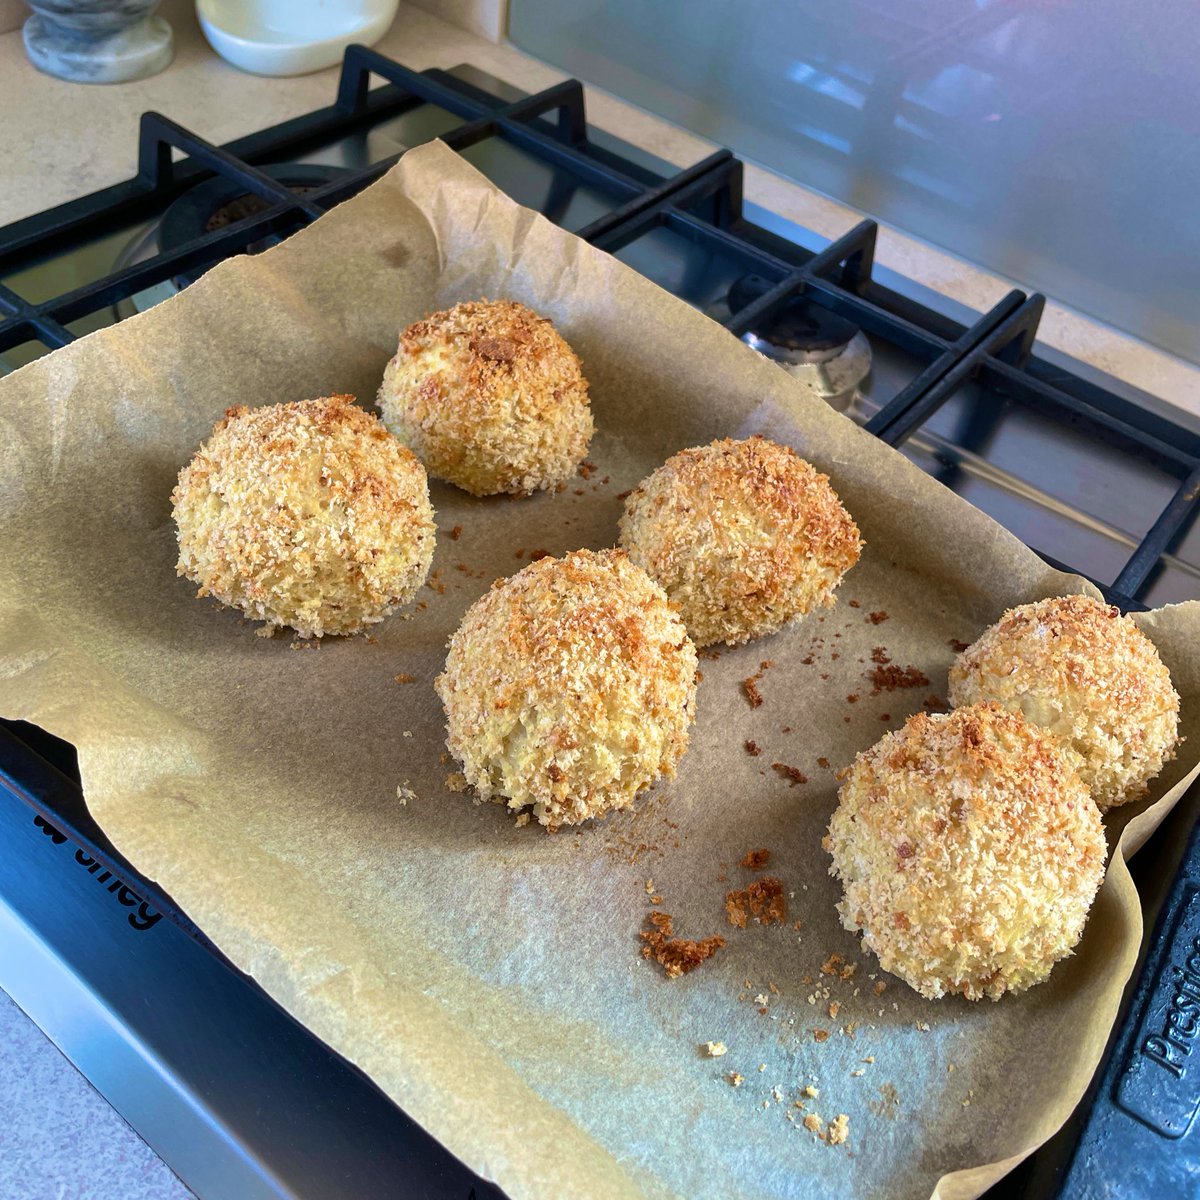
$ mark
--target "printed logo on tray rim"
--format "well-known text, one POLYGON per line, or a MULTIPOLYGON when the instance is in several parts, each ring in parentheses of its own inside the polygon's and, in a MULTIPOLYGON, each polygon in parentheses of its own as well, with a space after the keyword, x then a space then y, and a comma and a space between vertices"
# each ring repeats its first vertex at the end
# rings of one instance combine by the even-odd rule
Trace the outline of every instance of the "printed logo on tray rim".
POLYGON ((1167 954, 1142 1011, 1136 1038, 1116 1092, 1119 1106, 1154 1131, 1173 1140, 1186 1135, 1200 1107, 1200 1065, 1192 1066, 1193 1055, 1200 1059, 1200 890, 1194 886, 1185 893, 1173 923, 1167 954))
MULTIPOLYGON (((84 867, 99 883, 107 885, 106 890, 115 896, 118 902, 126 908, 136 909, 128 914, 128 920, 131 927, 141 932, 152 928, 161 918, 161 914, 150 908, 140 896, 81 849, 77 849, 74 856, 77 863, 84 867)), ((57 845, 65 844, 69 839, 41 816, 34 817, 34 824, 57 845)))

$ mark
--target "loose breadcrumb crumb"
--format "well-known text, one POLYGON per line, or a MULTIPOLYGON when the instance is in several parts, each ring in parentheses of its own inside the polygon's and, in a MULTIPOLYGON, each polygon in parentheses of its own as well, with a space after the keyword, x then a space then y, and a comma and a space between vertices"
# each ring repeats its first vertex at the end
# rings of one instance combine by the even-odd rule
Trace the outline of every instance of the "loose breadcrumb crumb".
POLYGON ((704 1048, 710 1057, 719 1057, 727 1054, 727 1047, 725 1043, 721 1041, 709 1041, 704 1044, 704 1048))
POLYGON ((872 695, 877 695, 884 691, 890 692, 899 689, 909 689, 927 687, 931 680, 916 666, 901 667, 889 664, 875 667, 870 673, 870 678, 873 685, 872 695))
POLYGON ((771 853, 769 849, 764 848, 748 851, 739 864, 745 868, 756 871, 761 869, 770 861, 771 853))
POLYGON ((794 787, 799 784, 804 784, 808 782, 807 777, 800 769, 780 762, 775 762, 771 764, 773 769, 790 781, 790 786, 794 787))
POLYGON ((751 915, 761 924, 782 923, 786 917, 786 900, 781 880, 772 876, 762 876, 743 889, 728 892, 725 905, 729 923, 737 928, 746 928, 751 915))
POLYGON ((642 948, 642 956, 648 959, 652 958, 661 965, 669 978, 676 978, 697 968, 725 944, 725 939, 717 934, 700 940, 676 938, 673 934, 673 917, 664 911, 648 914, 647 921, 652 927, 639 935, 646 944, 642 948))

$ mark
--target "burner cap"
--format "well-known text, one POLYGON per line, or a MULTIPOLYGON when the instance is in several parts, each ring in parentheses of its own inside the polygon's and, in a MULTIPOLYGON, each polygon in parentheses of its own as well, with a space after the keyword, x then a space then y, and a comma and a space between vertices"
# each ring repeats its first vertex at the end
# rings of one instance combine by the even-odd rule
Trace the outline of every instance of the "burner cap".
MULTIPOLYGON (((253 193, 248 193, 242 183, 217 176, 187 190, 172 203, 164 213, 157 230, 157 242, 160 253, 173 250, 204 234, 264 211, 271 206, 271 202, 253 193)), ((282 164, 261 165, 258 169, 297 194, 308 192, 345 174, 345 168, 316 164, 282 164)), ((185 286, 204 273, 205 268, 190 271, 178 277, 179 286, 185 286)), ((260 243, 247 248, 252 251, 261 247, 260 243)))
MULTIPOLYGON (((760 340, 786 351, 820 354, 846 347, 859 331, 853 323, 807 300, 798 297, 788 301, 775 315, 750 331, 760 340)), ((751 274, 738 279, 730 288, 728 298, 729 310, 735 314, 761 296, 774 285, 763 277, 751 274)))

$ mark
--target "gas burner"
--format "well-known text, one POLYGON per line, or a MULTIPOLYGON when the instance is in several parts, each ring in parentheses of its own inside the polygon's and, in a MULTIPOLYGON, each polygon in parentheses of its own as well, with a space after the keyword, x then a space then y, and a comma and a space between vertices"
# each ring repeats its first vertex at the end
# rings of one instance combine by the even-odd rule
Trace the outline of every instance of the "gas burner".
MULTIPOLYGON (((119 255, 115 266, 117 270, 145 261, 160 253, 174 250, 203 235, 264 211, 271 206, 271 202, 246 190, 241 183, 218 176, 188 189, 168 207, 159 221, 141 230, 119 255)), ((297 194, 305 194, 347 173, 347 169, 328 165, 282 163, 259 166, 259 170, 297 194)), ((134 295, 116 306, 116 317, 120 319, 149 308, 181 290, 204 274, 208 267, 192 269, 134 295)), ((270 236, 247 246, 245 252, 256 253, 275 243, 279 238, 270 236)))
MULTIPOLYGON (((850 322, 823 308, 798 297, 789 301, 773 317, 743 335, 743 341, 794 375, 819 397, 840 413, 847 411, 859 396, 859 387, 871 370, 872 353, 869 342, 860 329, 850 322)), ((758 275, 747 275, 734 282, 729 291, 728 305, 731 312, 736 313, 764 294, 773 285, 758 275)))

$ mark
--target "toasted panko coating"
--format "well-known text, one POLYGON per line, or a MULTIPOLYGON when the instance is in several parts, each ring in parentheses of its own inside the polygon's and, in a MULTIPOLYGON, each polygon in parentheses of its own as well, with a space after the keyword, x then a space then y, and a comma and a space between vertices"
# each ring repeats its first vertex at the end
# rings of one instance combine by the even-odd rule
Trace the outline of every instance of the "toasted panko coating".
POLYGON ((757 436, 746 440, 725 439, 674 454, 628 496, 620 523, 620 542, 633 560, 663 586, 672 602, 678 605, 693 642, 702 647, 717 642, 736 644, 776 631, 818 607, 830 605, 839 580, 857 561, 863 545, 856 525, 839 500, 828 479, 788 447, 757 436))
POLYGON ((1116 608, 1081 594, 1047 599, 1013 608, 958 657, 949 674, 950 703, 960 706, 991 698, 1054 734, 1103 811, 1140 798, 1148 792, 1148 784, 1173 756, 1178 740, 1179 697, 1155 646, 1130 617, 1122 616, 1116 608))
POLYGON ((539 822, 552 829, 581 822, 631 805, 637 793, 660 778, 671 778, 687 744, 695 709, 697 655, 685 629, 660 588, 622 552, 579 550, 560 559, 545 557, 496 584, 469 609, 450 641, 445 670, 435 683, 447 717, 448 747, 481 799, 505 801, 512 810, 530 806, 539 822))
POLYGON ((349 395, 253 408, 231 407, 180 475, 172 497, 179 547, 178 573, 199 584, 199 596, 210 595, 271 627, 290 626, 303 638, 358 632, 411 600, 425 579, 434 553, 435 528, 425 472, 417 458, 386 431, 379 419, 356 406, 349 395))
POLYGON ((877 955, 882 965, 929 999, 959 993, 972 1000, 1022 991, 1046 979, 1055 963, 1071 953, 1078 942, 1105 871, 1106 844, 1099 810, 1055 738, 1019 716, 990 701, 938 715, 919 713, 858 756, 844 778, 824 846, 832 856, 831 873, 841 881, 844 895, 838 906, 844 927, 863 934, 863 945, 877 955))
POLYGON ((478 496, 505 493, 525 494, 554 487, 573 476, 584 459, 594 429, 585 378, 578 358, 550 321, 514 301, 465 302, 411 325, 402 333, 397 353, 387 365, 377 401, 387 428, 418 454, 430 474, 478 496))

